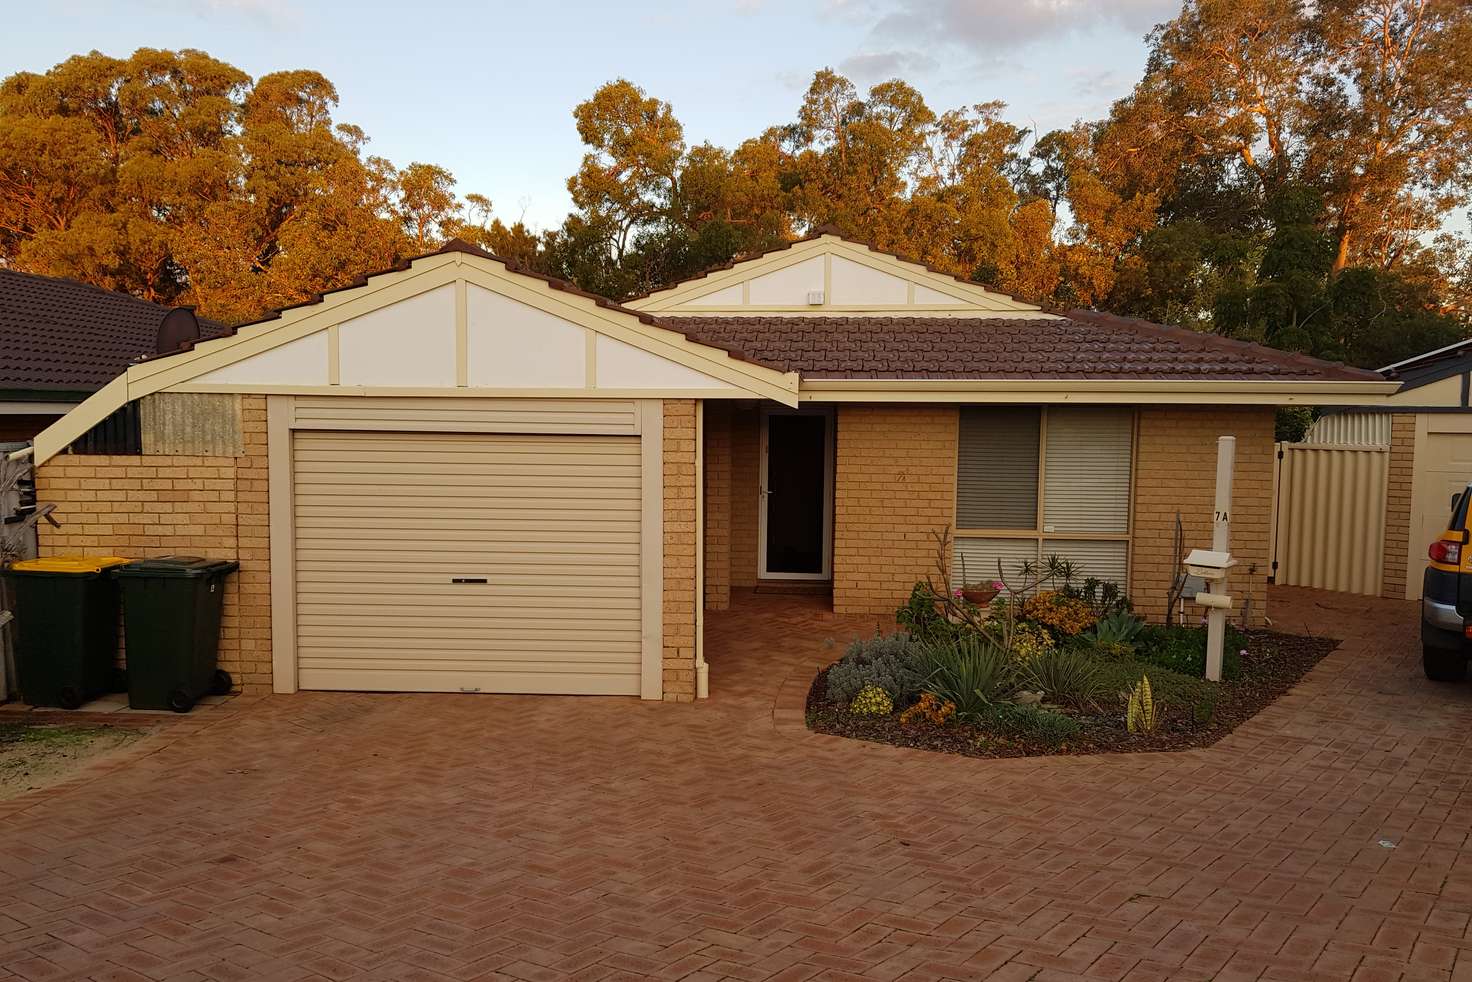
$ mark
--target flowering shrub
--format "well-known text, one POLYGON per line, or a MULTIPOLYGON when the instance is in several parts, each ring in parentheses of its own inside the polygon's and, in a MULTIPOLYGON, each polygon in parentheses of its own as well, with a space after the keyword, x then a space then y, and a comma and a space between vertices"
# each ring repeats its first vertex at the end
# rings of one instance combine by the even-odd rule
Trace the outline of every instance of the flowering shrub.
POLYGON ((956 711, 956 704, 949 700, 943 700, 933 693, 927 692, 922 694, 919 701, 901 713, 900 720, 904 725, 922 721, 934 725, 943 725, 953 717, 956 711))
POLYGON ((872 685, 884 690, 891 700, 905 703, 917 696, 924 674, 908 634, 898 633, 893 635, 859 639, 850 644, 843 657, 830 668, 827 680, 827 696, 831 702, 846 706, 866 687, 872 685))
POLYGON ((893 702, 887 693, 879 685, 865 685, 849 705, 850 712, 856 715, 873 716, 881 716, 890 714, 893 710, 893 702))
POLYGON ((1026 600, 1022 607, 1023 619, 1035 621, 1066 636, 1076 635, 1094 626, 1098 619, 1098 615, 1090 604, 1080 598, 1053 591, 1044 591, 1026 600))
POLYGON ((1044 629, 1027 624, 1023 624, 1014 631, 1011 638, 1011 655, 1015 662, 1028 662, 1055 649, 1055 644, 1049 633, 1044 629))

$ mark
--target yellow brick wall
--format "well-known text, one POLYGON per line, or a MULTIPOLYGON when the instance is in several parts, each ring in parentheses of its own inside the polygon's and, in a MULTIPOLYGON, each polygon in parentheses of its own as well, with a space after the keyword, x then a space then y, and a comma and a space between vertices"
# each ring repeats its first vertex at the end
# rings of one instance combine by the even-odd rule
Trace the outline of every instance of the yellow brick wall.
POLYGON ((733 407, 731 419, 731 511, 730 583, 733 588, 750 588, 756 586, 758 569, 759 481, 759 463, 760 419, 759 410, 753 406, 733 407))
POLYGON ((39 529, 41 555, 117 555, 135 558, 180 554, 239 560, 242 570, 226 580, 219 662, 247 691, 268 691, 271 684, 269 555, 266 474, 265 397, 247 395, 241 404, 245 455, 236 457, 143 455, 110 456, 60 455, 37 470, 37 493, 40 501, 55 504, 59 530, 44 524, 39 529))
POLYGON ((1396 413, 1391 416, 1392 428, 1388 472, 1386 514, 1383 548, 1382 596, 1397 599, 1406 598, 1410 540, 1410 522, 1412 506, 1412 488, 1414 469, 1414 452, 1417 417, 1411 413, 1396 413))
POLYGON ((664 531, 663 554, 663 694, 666 701, 692 701, 695 696, 696 515, 695 406, 694 400, 665 400, 663 418, 663 509, 664 531))
MULTIPOLYGON (((1240 563, 1231 576, 1231 593, 1250 606, 1252 623, 1261 625, 1266 614, 1266 583, 1270 560, 1269 526, 1271 521, 1274 448, 1274 412, 1272 408, 1161 408, 1145 407, 1140 410, 1136 466, 1134 521, 1129 594, 1138 613, 1152 620, 1163 620, 1171 579, 1180 558, 1172 555, 1175 518, 1179 510, 1184 532, 1184 549, 1211 547, 1217 436, 1230 435, 1237 437, 1231 530, 1231 550, 1240 563)), ((1186 617, 1193 622, 1204 610, 1187 602, 1186 617)))
POLYGON ((711 401, 704 405, 704 508, 703 521, 704 543, 704 603, 707 610, 726 610, 730 603, 731 491, 731 454, 730 403, 711 401))
POLYGON ((835 481, 834 608, 837 613, 892 614, 908 597, 916 580, 935 575, 935 534, 953 522, 959 413, 954 406, 892 405, 876 406, 840 405, 836 422, 837 454, 835 481))

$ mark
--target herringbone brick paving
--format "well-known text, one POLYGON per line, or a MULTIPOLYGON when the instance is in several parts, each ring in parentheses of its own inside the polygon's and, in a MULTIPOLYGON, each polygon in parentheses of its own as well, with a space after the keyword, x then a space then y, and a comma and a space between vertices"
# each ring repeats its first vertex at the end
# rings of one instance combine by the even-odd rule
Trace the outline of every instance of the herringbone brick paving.
POLYGON ((0 979, 778 979, 1472 979, 1472 857, 1465 852, 1472 687, 1431 685, 1419 676, 1414 605, 1285 589, 1272 597, 1279 627, 1333 632, 1349 639, 1290 694, 1213 748, 1185 753, 1008 761, 968 760, 811 735, 793 723, 795 693, 838 643, 874 625, 821 613, 815 600, 735 595, 731 612, 707 615, 713 699, 689 706, 623 700, 435 695, 304 694, 276 697, 163 730, 142 754, 15 805, 0 823, 0 979))

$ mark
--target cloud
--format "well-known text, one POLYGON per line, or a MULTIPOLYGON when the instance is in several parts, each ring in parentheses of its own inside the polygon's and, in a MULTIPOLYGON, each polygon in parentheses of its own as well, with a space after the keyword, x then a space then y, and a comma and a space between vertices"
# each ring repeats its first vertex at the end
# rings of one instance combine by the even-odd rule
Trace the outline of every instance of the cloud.
POLYGON ((837 67, 840 72, 861 84, 883 81, 896 77, 927 72, 936 68, 938 64, 932 57, 916 50, 889 50, 857 53, 841 61, 837 67))
MULTIPOLYGON (((886 12, 879 14, 870 36, 907 39, 932 44, 956 44, 975 49, 1009 47, 1027 44, 1060 34, 1111 27, 1142 34, 1159 22, 1177 14, 1180 0, 978 0, 900 0, 886 12)), ((875 12, 873 4, 851 1, 834 8, 839 12, 875 12)))

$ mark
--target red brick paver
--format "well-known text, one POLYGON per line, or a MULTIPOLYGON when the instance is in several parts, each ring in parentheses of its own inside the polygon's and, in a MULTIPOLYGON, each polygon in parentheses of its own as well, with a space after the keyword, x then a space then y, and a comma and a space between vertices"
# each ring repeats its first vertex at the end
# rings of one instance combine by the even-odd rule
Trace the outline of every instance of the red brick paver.
POLYGON ((623 700, 427 695, 306 694, 271 698, 195 727, 163 728, 148 752, 11 810, 0 826, 0 980, 11 979, 975 979, 1472 979, 1472 859, 1465 853, 1472 687, 1431 685, 1419 677, 1413 605, 1282 590, 1272 604, 1281 628, 1331 630, 1353 637, 1291 693, 1216 747, 1187 753, 1011 761, 970 760, 815 736, 790 724, 811 669, 871 622, 823 615, 813 600, 739 597, 731 613, 707 616, 713 699, 693 706, 623 700))

